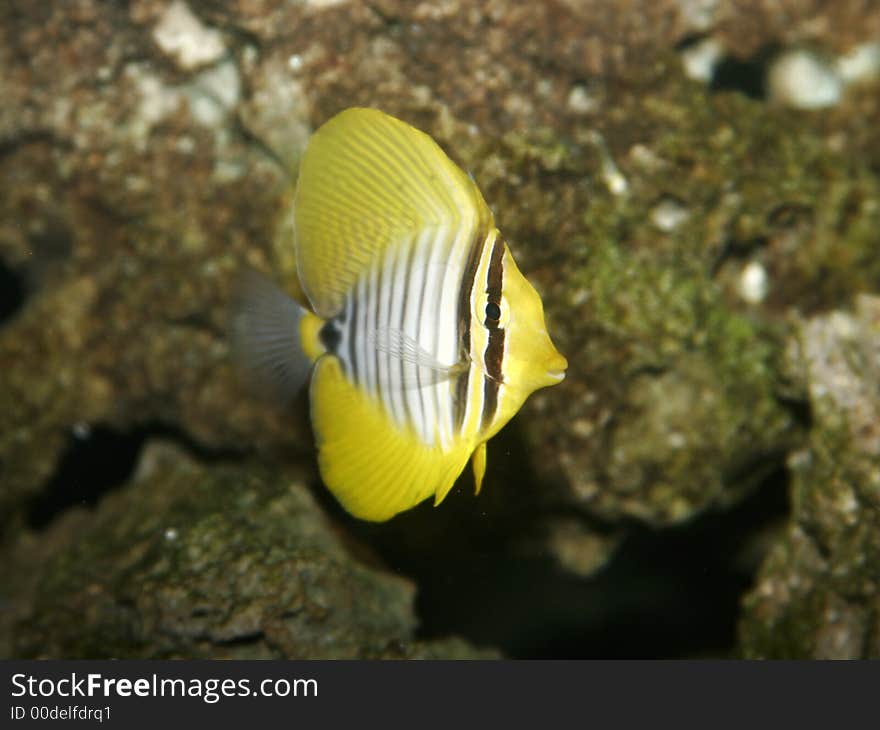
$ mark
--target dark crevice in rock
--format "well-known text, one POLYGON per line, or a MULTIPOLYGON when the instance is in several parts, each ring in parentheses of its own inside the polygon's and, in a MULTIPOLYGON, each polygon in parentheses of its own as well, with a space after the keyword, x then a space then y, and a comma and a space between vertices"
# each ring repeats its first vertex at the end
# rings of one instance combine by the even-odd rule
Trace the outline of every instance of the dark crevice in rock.
POLYGON ((720 245, 716 256, 711 265, 710 270, 713 277, 718 276, 721 270, 727 262, 736 260, 741 261, 747 260, 762 248, 767 245, 768 241, 767 237, 758 236, 747 240, 739 240, 731 238, 725 239, 720 245))
POLYGON ((293 182, 289 165, 284 160, 282 156, 258 135, 247 127, 243 120, 237 114, 233 119, 233 129, 242 141, 264 156, 277 166, 283 176, 291 182, 293 182))
MULTIPOLYGON (((458 634, 478 645, 493 645, 512 658, 668 658, 733 655, 741 597, 752 585, 770 534, 789 515, 788 472, 779 465, 750 497, 727 512, 710 512, 684 525, 658 531, 633 524, 625 540, 607 566, 590 579, 580 579, 564 572, 547 558, 476 551, 450 559, 450 546, 434 545, 434 561, 419 565, 413 576, 419 585, 418 601, 422 639, 458 634)), ((463 539, 461 534, 450 536, 450 543, 463 539)))
POLYGON ((59 145, 66 147, 67 145, 60 142, 51 132, 44 130, 33 130, 15 135, 0 138, 0 160, 9 155, 18 151, 21 147, 32 144, 42 144, 47 143, 59 145))
POLYGON ((697 45, 709 37, 706 33, 696 32, 692 32, 685 35, 674 44, 675 51, 680 53, 697 45))
POLYGON ((798 426, 804 433, 808 433, 812 427, 814 419, 810 401, 805 397, 792 397, 781 395, 777 397, 780 404, 787 409, 798 426))
POLYGON ((264 632, 260 630, 254 630, 252 632, 224 639, 212 638, 211 643, 216 646, 227 647, 237 647, 254 645, 263 641, 265 637, 264 632))
MULTIPOLYGON (((768 46, 761 49, 752 56, 741 58, 731 55, 724 55, 714 63, 709 84, 710 91, 721 92, 738 92, 750 98, 762 101, 767 98, 766 77, 768 64, 779 50, 777 46, 768 46)), ((675 50, 680 53, 694 48, 711 38, 702 32, 688 35, 675 45, 675 50)))
POLYGON ((223 9, 217 9, 215 13, 211 13, 207 18, 208 23, 221 29, 236 47, 240 51, 247 48, 253 49, 259 53, 263 51, 264 45, 263 40, 260 35, 251 31, 242 25, 234 22, 229 22, 223 15, 223 9))
POLYGON ((94 508, 104 495, 125 485, 133 475, 145 444, 153 440, 171 442, 202 462, 215 462, 239 458, 241 454, 232 451, 207 449, 178 429, 159 423, 150 423, 123 432, 103 425, 92 426, 84 425, 75 427, 53 475, 39 495, 28 505, 27 520, 30 529, 43 529, 68 509, 80 506, 94 508))
POLYGON ((712 91, 720 92, 731 91, 738 92, 750 98, 761 101, 765 100, 767 95, 766 82, 767 67, 776 50, 767 48, 760 51, 753 56, 744 59, 740 59, 733 56, 725 56, 715 66, 709 86, 712 91))
POLYGON ((66 509, 77 505, 93 507, 105 493, 124 484, 133 471, 143 443, 143 435, 137 431, 121 432, 104 427, 95 427, 86 433, 85 429, 75 429, 52 477, 40 495, 35 498, 29 506, 28 521, 30 527, 36 529, 43 528, 66 509))
POLYGON ((7 266, 0 259, 0 326, 17 314, 25 302, 26 294, 25 278, 23 274, 7 266))

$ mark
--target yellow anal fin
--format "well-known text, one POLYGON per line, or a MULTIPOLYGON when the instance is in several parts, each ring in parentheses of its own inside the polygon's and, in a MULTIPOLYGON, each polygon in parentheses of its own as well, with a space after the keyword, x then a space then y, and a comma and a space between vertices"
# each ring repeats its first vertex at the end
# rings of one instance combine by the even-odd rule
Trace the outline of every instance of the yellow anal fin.
POLYGON ((425 445, 415 434, 397 427, 379 403, 346 378, 337 359, 329 355, 318 360, 311 384, 311 414, 318 447, 318 462, 324 482, 344 508, 357 518, 373 521, 384 521, 435 494, 438 502, 446 495, 465 466, 470 455, 471 447, 464 443, 450 451, 425 445))
POLYGON ((486 442, 483 442, 474 450, 472 458, 472 464, 475 483, 475 494, 479 494, 482 484, 486 469, 487 461, 487 457, 486 453, 487 447, 486 442))

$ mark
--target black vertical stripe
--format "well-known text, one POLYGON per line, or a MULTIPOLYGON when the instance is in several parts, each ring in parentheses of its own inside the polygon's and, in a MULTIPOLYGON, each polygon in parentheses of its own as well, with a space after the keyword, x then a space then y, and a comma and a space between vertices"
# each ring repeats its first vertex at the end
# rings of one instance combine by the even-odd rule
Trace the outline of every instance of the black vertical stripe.
POLYGON ((357 289, 355 288, 349 295, 350 309, 348 323, 348 357, 352 368, 351 378, 355 383, 359 383, 359 368, 356 349, 357 327, 358 304, 357 289))
MULTIPOLYGON (((457 322, 460 346, 460 357, 466 362, 471 361, 471 303, 477 270, 488 235, 484 228, 478 227, 475 233, 475 237, 471 245, 459 290, 458 313, 458 318, 457 322)), ((467 394, 471 368, 469 367, 458 377, 455 387, 453 420, 455 429, 458 433, 462 428, 467 407, 467 394)))
MULTIPOLYGON (((488 375, 499 382, 503 381, 502 372, 502 362, 504 338, 504 330, 499 325, 498 320, 492 319, 487 314, 484 324, 489 331, 488 342, 484 358, 488 375)), ((486 290, 488 302, 495 303, 500 309, 503 278, 503 264, 504 242, 499 236, 494 243, 487 275, 486 290)))
MULTIPOLYGON (((491 422, 497 409, 499 389, 503 381, 502 364, 505 334, 497 319, 491 319, 487 314, 484 323, 488 330, 488 341, 484 356, 486 371, 484 379, 484 399, 481 423, 484 428, 491 422)), ((495 240, 487 273, 486 292, 488 301, 500 307, 503 282, 503 258, 505 244, 500 235, 495 240)))
POLYGON ((483 408, 481 420, 481 429, 487 428, 491 422, 497 410, 498 400, 498 395, 500 387, 500 383, 484 375, 483 392, 483 408))
POLYGON ((330 320, 326 321, 319 331, 319 340, 325 350, 331 354, 336 355, 338 351, 342 336, 341 325, 345 323, 341 318, 337 317, 330 320))

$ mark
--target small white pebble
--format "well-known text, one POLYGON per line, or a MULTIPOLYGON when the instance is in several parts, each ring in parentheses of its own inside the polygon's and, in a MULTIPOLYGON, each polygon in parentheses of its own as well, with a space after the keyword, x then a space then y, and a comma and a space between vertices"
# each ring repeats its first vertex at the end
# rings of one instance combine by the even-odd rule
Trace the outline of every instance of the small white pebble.
POLYGON ((134 193, 143 193, 150 189, 151 185, 151 182, 142 176, 133 175, 129 175, 124 178, 125 189, 129 192, 134 193))
POLYGON ((693 80, 708 84, 712 79, 716 68, 725 53, 721 42, 711 37, 707 37, 687 47, 681 51, 681 59, 685 75, 693 80))
POLYGON ((597 111, 598 103, 595 97, 591 95, 585 86, 579 84, 573 86, 570 91, 567 98, 567 105, 569 110, 577 114, 587 114, 597 111))
POLYGON ((609 151, 601 134, 597 131, 590 131, 589 136, 590 140, 597 148, 602 166, 602 177, 605 184, 609 191, 614 195, 620 196, 625 195, 628 191, 628 182, 617 166, 609 151))
POLYGON ((787 459, 787 466, 793 470, 802 470, 808 467, 812 462, 812 457, 811 453, 807 448, 793 452, 787 459))
POLYGON ((746 265, 740 276, 739 283, 739 292, 741 297, 747 302, 751 304, 757 304, 765 299, 768 289, 768 276, 765 268, 761 263, 753 261, 746 265))
POLYGON ((852 491, 847 490, 839 496, 838 505, 843 517, 847 524, 854 524, 857 519, 859 509, 859 505, 852 491))
POLYGON ((296 72, 300 71, 303 67, 304 63, 301 55, 297 54, 292 54, 288 59, 287 64, 291 71, 296 72))
POLYGON ((230 160, 218 159, 215 164, 213 174, 216 181, 220 183, 226 183, 233 182, 242 178, 247 171, 245 166, 240 160, 230 160))
POLYGON ((774 102, 801 109, 818 109, 834 106, 840 101, 843 85, 841 78, 833 67, 814 53, 804 50, 793 50, 782 53, 771 63, 768 73, 768 90, 770 98, 774 102))
POLYGON ((153 38, 162 51, 167 55, 173 57, 179 66, 186 70, 191 70, 217 61, 226 52, 221 33, 215 29, 205 26, 193 13, 187 4, 181 0, 175 0, 166 9, 153 31, 153 38))
POLYGON ((677 0, 679 11, 682 17, 691 31, 706 31, 710 29, 716 21, 716 17, 718 10, 719 0, 677 0))
POLYGON ((590 298, 590 292, 586 287, 581 287, 574 291, 570 299, 570 304, 575 307, 578 307, 586 303, 590 298))
POLYGON ((645 145, 641 144, 634 144, 629 151, 629 159, 635 164, 647 170, 652 171, 657 170, 665 163, 655 152, 645 145))
POLYGON ((579 418, 572 421, 570 428, 572 433, 576 436, 582 439, 588 438, 593 434, 595 427, 591 421, 585 418, 579 418))
POLYGON ((620 196, 625 195, 628 191, 628 182, 611 157, 607 152, 603 154, 602 165, 602 171, 603 179, 608 189, 613 195, 620 196))
POLYGON ((869 82, 880 77, 880 42, 861 44, 838 58, 835 65, 838 74, 846 85, 869 82))
POLYGON ((78 439, 83 440, 88 438, 91 434, 91 426, 88 422, 80 421, 73 424, 72 429, 73 435, 78 439))
POLYGON ((196 147, 196 144, 192 137, 185 135, 181 135, 176 141, 175 146, 178 152, 185 154, 190 154, 194 152, 196 147))
POLYGON ((660 230, 664 232, 671 232, 687 220, 690 216, 689 211, 682 205, 674 199, 668 198, 658 203, 651 211, 651 219, 654 225, 660 230))
POLYGON ((241 81, 238 67, 230 60, 206 70, 196 76, 183 90, 188 101, 193 118, 205 127, 216 127, 222 124, 230 110, 238 103, 241 93, 241 81))
POLYGON ((248 69, 252 69, 259 59, 259 52, 254 46, 249 45, 244 47, 241 53, 241 60, 244 67, 248 69))

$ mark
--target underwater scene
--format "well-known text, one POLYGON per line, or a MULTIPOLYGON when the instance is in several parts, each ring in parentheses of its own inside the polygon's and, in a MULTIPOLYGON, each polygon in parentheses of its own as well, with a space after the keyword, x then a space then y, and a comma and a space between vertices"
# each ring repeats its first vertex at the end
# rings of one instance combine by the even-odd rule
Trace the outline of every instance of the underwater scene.
POLYGON ((679 658, 822 659, 880 658, 880 2, 839 0, 4 0, 0 13, 0 658, 493 659, 679 658))

